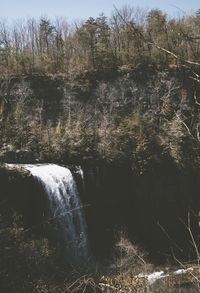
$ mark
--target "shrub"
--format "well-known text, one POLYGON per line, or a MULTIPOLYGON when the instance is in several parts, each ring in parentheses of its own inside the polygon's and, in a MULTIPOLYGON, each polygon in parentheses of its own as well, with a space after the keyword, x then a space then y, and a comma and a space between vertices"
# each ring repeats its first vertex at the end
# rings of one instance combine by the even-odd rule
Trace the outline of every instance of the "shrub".
POLYGON ((56 270, 53 268, 54 250, 50 247, 47 239, 34 239, 28 235, 28 231, 23 228, 20 216, 14 215, 12 224, 9 224, 5 219, 5 217, 0 216, 0 257, 1 261, 0 274, 0 292, 32 292, 36 283, 40 282, 44 283, 48 275, 50 275, 56 270))

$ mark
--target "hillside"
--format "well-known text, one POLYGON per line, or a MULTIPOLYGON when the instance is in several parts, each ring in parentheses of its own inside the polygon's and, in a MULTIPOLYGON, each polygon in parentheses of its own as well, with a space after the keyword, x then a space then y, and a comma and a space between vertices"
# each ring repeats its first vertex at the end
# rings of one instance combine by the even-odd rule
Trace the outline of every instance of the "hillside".
POLYGON ((0 19, 0 220, 0 257, 2 261, 0 272, 0 291, 11 292, 119 292, 160 292, 168 290, 183 292, 199 292, 199 265, 200 164, 200 11, 174 19, 158 9, 148 10, 125 6, 120 9, 115 8, 110 18, 102 14, 98 17, 70 24, 64 19, 58 18, 54 21, 45 17, 12 23, 0 19))

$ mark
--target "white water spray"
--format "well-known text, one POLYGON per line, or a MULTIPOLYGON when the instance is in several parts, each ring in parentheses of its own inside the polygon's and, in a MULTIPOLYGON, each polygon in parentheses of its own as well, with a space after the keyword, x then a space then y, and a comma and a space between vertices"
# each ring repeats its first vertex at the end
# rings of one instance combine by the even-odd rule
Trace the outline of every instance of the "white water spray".
POLYGON ((62 246, 65 247, 65 251, 70 261, 75 262, 79 262, 85 260, 89 255, 88 243, 86 229, 86 225, 75 181, 74 180, 71 171, 67 168, 52 164, 45 165, 24 165, 23 167, 30 172, 39 183, 42 187, 45 193, 49 200, 49 206, 52 218, 56 221, 63 244, 62 246))

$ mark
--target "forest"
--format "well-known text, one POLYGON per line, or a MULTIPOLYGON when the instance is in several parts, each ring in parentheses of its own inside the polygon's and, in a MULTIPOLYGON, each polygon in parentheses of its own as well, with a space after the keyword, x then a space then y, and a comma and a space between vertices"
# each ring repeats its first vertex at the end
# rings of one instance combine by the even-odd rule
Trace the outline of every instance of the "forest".
POLYGON ((36 19, 17 20, 11 23, 3 19, 0 22, 0 65, 1 75, 16 74, 58 74, 68 76, 76 74, 85 70, 113 69, 119 66, 136 67, 142 65, 177 66, 187 60, 193 64, 198 63, 200 41, 199 34, 200 12, 198 11, 193 15, 189 15, 181 13, 176 18, 172 18, 162 11, 157 9, 149 10, 144 8, 124 6, 120 9, 115 8, 111 16, 107 18, 103 13, 96 18, 91 17, 85 21, 77 21, 73 23, 69 23, 63 18, 57 18, 54 20, 43 17, 36 19))

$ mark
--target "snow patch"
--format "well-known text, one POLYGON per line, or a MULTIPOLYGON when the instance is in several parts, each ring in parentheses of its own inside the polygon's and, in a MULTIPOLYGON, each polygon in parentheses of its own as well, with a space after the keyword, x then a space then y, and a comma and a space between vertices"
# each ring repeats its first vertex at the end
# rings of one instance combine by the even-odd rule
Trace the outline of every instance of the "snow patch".
POLYGON ((186 269, 178 269, 177 271, 173 272, 174 275, 178 275, 185 274, 189 272, 193 271, 193 268, 190 268, 186 269))
POLYGON ((169 275, 164 275, 164 271, 159 271, 161 272, 155 272, 151 274, 147 275, 148 274, 142 274, 142 273, 137 276, 142 277, 143 277, 147 278, 149 285, 152 285, 153 284, 158 280, 168 276, 169 275))

